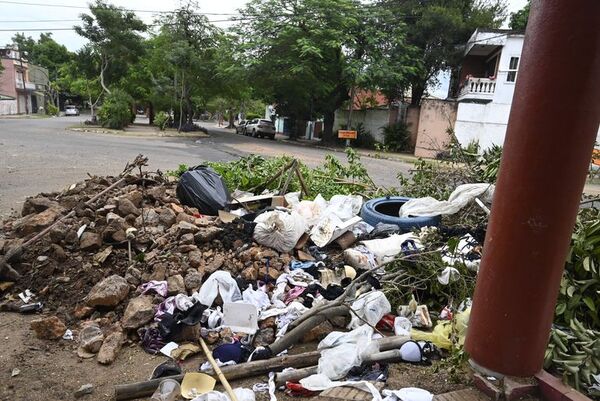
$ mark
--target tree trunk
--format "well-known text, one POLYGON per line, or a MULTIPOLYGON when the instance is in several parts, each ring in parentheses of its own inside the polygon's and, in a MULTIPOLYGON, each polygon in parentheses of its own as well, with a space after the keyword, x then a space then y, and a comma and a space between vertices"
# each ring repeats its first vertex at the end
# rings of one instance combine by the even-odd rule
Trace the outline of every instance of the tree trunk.
POLYGON ((229 112, 229 123, 227 127, 228 128, 232 129, 235 128, 235 117, 234 108, 232 107, 230 107, 229 112))
POLYGON ((153 104, 154 103, 150 102, 148 104, 148 113, 149 125, 153 125, 155 116, 153 104))
POLYGON ((100 83, 104 91, 108 93, 108 94, 112 93, 110 91, 105 84, 104 77, 104 73, 107 67, 108 67, 108 63, 103 57, 102 59, 102 64, 100 74, 100 83))
POLYGON ((324 117, 322 137, 322 143, 334 143, 333 127, 335 118, 335 111, 329 111, 324 113, 324 117))
POLYGON ((191 91, 188 84, 187 86, 186 84, 186 106, 187 118, 187 122, 189 125, 193 124, 193 105, 191 97, 191 91))
POLYGON ((411 106, 419 106, 422 98, 425 91, 425 84, 422 83, 424 82, 414 82, 412 83, 411 94, 411 106))

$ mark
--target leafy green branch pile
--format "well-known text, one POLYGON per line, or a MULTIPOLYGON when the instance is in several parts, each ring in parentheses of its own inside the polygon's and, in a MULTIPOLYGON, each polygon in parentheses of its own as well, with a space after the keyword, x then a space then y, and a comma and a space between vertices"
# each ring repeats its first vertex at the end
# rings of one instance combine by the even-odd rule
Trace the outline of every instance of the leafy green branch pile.
MULTIPOLYGON (((347 195, 352 194, 360 194, 367 197, 383 196, 389 192, 375 185, 361 161, 359 155, 352 149, 348 148, 346 151, 347 163, 343 163, 333 155, 328 154, 322 167, 310 168, 298 160, 298 165, 310 193, 308 198, 312 198, 320 193, 326 200, 337 194, 347 195)), ((265 188, 264 184, 273 176, 292 161, 291 156, 284 156, 268 159, 261 156, 252 155, 229 162, 215 162, 208 164, 221 175, 230 189, 238 189, 246 191, 278 190, 285 181, 288 171, 265 188)), ((300 191, 300 183, 295 175, 288 186, 288 192, 300 191)))

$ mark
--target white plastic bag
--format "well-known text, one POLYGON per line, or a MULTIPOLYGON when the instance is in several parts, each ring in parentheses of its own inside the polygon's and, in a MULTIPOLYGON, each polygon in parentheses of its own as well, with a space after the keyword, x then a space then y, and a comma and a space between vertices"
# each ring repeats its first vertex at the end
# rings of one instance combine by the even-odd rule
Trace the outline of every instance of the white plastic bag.
POLYGON ((283 211, 278 210, 262 213, 253 221, 257 224, 255 228, 253 237, 259 244, 267 246, 282 252, 288 252, 293 249, 297 242, 304 233, 306 229, 306 223, 304 217, 293 211, 290 213, 283 211))
POLYGON ((198 292, 193 294, 192 297, 198 300, 202 304, 209 307, 212 305, 216 297, 220 294, 223 301, 223 303, 230 303, 242 300, 242 296, 236 282, 227 271, 216 271, 205 281, 198 292))
MULTIPOLYGON (((228 394, 216 391, 215 390, 202 394, 190 401, 232 401, 228 395, 228 394)), ((249 389, 240 388, 236 388, 232 390, 238 401, 255 401, 255 395, 253 391, 249 389)))
POLYGON ((243 300, 244 302, 252 304, 258 308, 256 309, 265 309, 270 307, 271 305, 268 294, 264 291, 260 289, 255 290, 250 286, 242 293, 243 300))
POLYGON ((394 323, 394 331, 395 335, 400 336, 409 336, 410 338, 410 332, 412 328, 412 324, 410 320, 405 317, 399 316, 395 318, 394 323))
POLYGON ((332 332, 319 343, 318 348, 321 352, 321 356, 318 363, 318 374, 323 375, 332 380, 337 380, 345 377, 352 367, 361 365, 365 355, 378 352, 378 347, 377 343, 371 340, 373 329, 367 325, 363 325, 348 333, 336 332, 332 332))
POLYGON ((413 241, 417 249, 421 249, 423 247, 418 237, 412 233, 395 234, 386 238, 363 241, 360 243, 362 244, 375 255, 378 264, 384 263, 391 260, 402 251, 402 244, 411 240, 413 241))
POLYGON ((363 325, 364 325, 364 320, 374 327, 379 322, 384 315, 391 312, 391 306, 384 293, 380 291, 372 291, 361 296, 356 300, 353 303, 351 307, 354 312, 348 327, 350 329, 355 329, 363 325))
POLYGON ((449 197, 447 201, 439 201, 431 197, 419 198, 412 199, 402 205, 399 212, 399 217, 418 216, 430 217, 431 216, 455 214, 473 200, 479 197, 482 201, 490 203, 493 197, 494 189, 494 185, 485 183, 478 183, 474 184, 464 184, 457 187, 449 197))
POLYGON ((313 201, 302 200, 298 203, 292 206, 292 210, 296 212, 304 218, 308 227, 314 226, 319 220, 321 216, 322 212, 321 206, 317 202, 313 201))

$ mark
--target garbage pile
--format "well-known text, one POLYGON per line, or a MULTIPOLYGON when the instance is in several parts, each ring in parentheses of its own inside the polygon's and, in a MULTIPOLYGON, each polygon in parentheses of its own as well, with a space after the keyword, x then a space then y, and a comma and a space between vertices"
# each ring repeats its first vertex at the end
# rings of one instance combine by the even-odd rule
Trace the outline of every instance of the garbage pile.
MULTIPOLYGON (((178 180, 163 175, 129 171, 120 177, 93 177, 62 192, 40 194, 25 201, 20 217, 4 221, 0 245, 0 288, 2 292, 0 311, 43 314, 30 325, 38 337, 46 339, 70 339, 77 341, 80 358, 96 358, 100 364, 112 364, 125 341, 137 341, 147 352, 181 360, 202 352, 205 342, 214 346, 207 363, 198 369, 214 377, 221 368, 227 378, 241 377, 237 366, 246 366, 243 374, 276 372, 276 361, 298 342, 320 341, 316 354, 286 361, 286 368, 297 368, 272 375, 270 384, 264 388, 273 394, 276 387, 283 386, 290 395, 311 394, 343 385, 358 387, 372 394, 374 400, 383 398, 370 380, 387 374, 379 368, 391 361, 422 363, 439 354, 451 335, 448 323, 434 326, 426 305, 419 305, 414 298, 394 310, 383 290, 382 280, 387 279, 385 265, 399 258, 410 260, 424 249, 425 229, 420 233, 406 232, 391 224, 368 225, 359 215, 364 201, 359 195, 337 195, 327 200, 318 195, 312 200, 301 200, 302 193, 231 194, 219 176, 209 168, 200 167, 187 172, 178 180), (415 328, 434 329, 431 333, 414 334, 415 328), (394 334, 383 339, 376 331, 394 334)), ((442 251, 447 265, 437 278, 441 286, 457 279, 457 253, 469 257, 472 270, 478 267, 473 237, 463 239, 456 249, 442 251)), ((161 377, 181 375, 180 367, 170 364, 155 371, 152 389, 184 392, 184 386, 160 385, 161 377)), ((457 312, 468 320, 468 304, 455 311, 443 311, 439 321, 449 320, 457 312)), ((121 389, 121 399, 128 399, 127 385, 121 389)), ((189 394, 201 401, 206 391, 189 394)), ((390 392, 387 399, 409 399, 390 392)))

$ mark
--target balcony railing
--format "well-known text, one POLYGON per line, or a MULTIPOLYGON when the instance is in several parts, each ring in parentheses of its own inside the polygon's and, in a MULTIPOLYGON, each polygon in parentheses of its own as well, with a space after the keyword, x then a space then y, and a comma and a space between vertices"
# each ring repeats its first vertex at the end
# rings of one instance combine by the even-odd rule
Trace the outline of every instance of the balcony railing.
POLYGON ((23 83, 23 81, 19 79, 17 79, 15 80, 16 84, 16 88, 20 90, 34 90, 37 88, 36 87, 35 83, 27 82, 23 83))
POLYGON ((490 102, 492 101, 496 86, 496 80, 487 78, 473 78, 471 77, 466 80, 460 91, 458 99, 459 101, 464 100, 476 100, 490 102))

